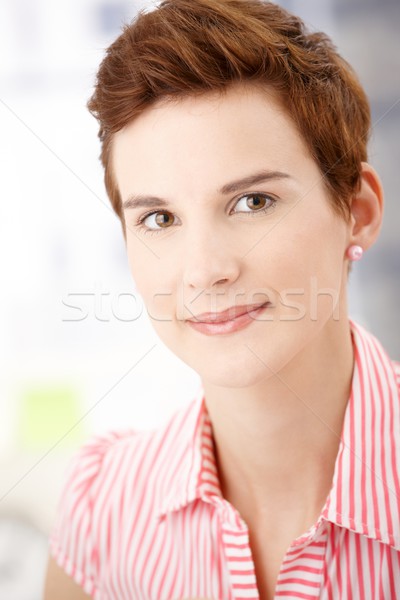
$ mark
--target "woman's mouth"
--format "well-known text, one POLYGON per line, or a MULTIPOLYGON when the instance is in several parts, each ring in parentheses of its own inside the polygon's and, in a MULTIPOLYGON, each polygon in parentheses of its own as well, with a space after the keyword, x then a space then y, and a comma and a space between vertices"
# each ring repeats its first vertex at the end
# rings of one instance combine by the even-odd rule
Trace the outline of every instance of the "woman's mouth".
POLYGON ((257 318, 270 304, 270 301, 252 308, 251 306, 232 307, 220 313, 205 313, 198 315, 192 319, 186 321, 195 330, 206 335, 219 335, 232 333, 242 329, 247 326, 257 318))

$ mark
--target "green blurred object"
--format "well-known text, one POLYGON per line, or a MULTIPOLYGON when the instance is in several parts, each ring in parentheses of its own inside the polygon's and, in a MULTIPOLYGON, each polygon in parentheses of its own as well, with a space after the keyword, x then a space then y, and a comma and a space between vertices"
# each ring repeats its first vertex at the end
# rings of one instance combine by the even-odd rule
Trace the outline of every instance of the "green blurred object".
POLYGON ((85 421, 78 422, 82 419, 84 413, 79 394, 76 388, 70 384, 62 384, 46 383, 40 384, 36 383, 22 390, 20 400, 20 412, 17 424, 17 436, 19 444, 25 449, 48 447, 59 442, 58 447, 76 446, 76 442, 82 441, 85 436, 85 421))

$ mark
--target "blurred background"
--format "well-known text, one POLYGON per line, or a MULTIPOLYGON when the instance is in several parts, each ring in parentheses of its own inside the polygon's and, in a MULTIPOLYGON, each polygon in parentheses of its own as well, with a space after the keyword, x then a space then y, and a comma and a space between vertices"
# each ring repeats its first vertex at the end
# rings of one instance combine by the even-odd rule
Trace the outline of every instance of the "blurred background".
MULTIPOLYGON (((104 189, 96 122, 84 107, 92 91, 96 70, 108 45, 117 37, 123 24, 131 20, 140 8, 151 9, 155 3, 118 0, 4 0, 0 5, 0 142, 2 198, 0 205, 1 294, 0 327, 0 408, 0 597, 9 600, 38 600, 41 596, 47 553, 47 537, 54 515, 65 468, 73 452, 90 434, 120 427, 155 428, 178 408, 191 400, 199 385, 198 375, 168 351, 154 334, 145 309, 129 272, 120 224, 111 209, 104 189)), ((400 360, 398 299, 400 295, 399 183, 400 135, 400 5, 398 0, 290 0, 279 3, 303 17, 310 26, 330 33, 344 57, 354 66, 370 98, 374 123, 369 158, 382 177, 385 190, 385 217, 379 240, 353 268, 349 290, 350 315, 377 336, 394 359, 400 360)))

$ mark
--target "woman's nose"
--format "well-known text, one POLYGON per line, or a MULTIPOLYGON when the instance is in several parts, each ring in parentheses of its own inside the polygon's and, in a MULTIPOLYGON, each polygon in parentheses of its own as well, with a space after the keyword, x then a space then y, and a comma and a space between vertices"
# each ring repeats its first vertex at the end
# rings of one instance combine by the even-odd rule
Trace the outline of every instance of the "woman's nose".
POLYGON ((232 243, 228 239, 214 233, 206 232, 196 232, 190 236, 182 258, 184 267, 183 278, 184 285, 194 288, 201 289, 206 289, 211 288, 215 283, 233 282, 237 279, 239 272, 239 259, 232 243))

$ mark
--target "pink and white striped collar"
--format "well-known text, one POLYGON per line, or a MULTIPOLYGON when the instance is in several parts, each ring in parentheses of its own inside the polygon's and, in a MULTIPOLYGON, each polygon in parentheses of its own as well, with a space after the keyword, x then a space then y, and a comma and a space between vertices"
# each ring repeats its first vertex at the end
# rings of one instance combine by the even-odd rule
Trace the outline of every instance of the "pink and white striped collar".
POLYGON ((349 319, 351 328, 355 353, 355 361, 350 399, 346 409, 339 451, 336 460, 332 487, 322 514, 327 520, 356 532, 378 540, 400 551, 400 363, 391 360, 379 340, 359 324, 349 319))
MULTIPOLYGON (((318 521, 324 519, 368 537, 374 538, 400 551, 400 363, 390 359, 384 348, 374 335, 353 320, 349 319, 354 349, 355 360, 350 398, 346 408, 340 444, 335 466, 332 486, 318 521)), ((193 401, 178 413, 184 425, 181 430, 177 455, 181 457, 178 464, 165 464, 165 471, 171 474, 164 479, 168 482, 168 489, 161 489, 158 516, 162 517, 168 512, 180 510, 196 499, 201 499, 223 509, 224 501, 220 490, 213 448, 211 424, 204 399, 204 393, 201 386, 193 401)))

